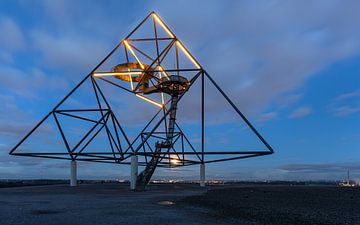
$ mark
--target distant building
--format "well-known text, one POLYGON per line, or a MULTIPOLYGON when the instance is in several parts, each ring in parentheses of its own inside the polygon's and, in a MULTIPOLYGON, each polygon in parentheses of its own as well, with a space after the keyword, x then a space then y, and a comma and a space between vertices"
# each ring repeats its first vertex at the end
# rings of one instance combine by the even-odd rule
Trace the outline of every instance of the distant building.
POLYGON ((339 186, 344 187, 351 187, 360 186, 360 183, 353 180, 350 180, 350 170, 347 170, 347 181, 340 182, 339 185, 339 186))
POLYGON ((342 182, 341 183, 340 181, 339 186, 344 187, 352 187, 359 186, 359 184, 357 182, 350 180, 342 182))

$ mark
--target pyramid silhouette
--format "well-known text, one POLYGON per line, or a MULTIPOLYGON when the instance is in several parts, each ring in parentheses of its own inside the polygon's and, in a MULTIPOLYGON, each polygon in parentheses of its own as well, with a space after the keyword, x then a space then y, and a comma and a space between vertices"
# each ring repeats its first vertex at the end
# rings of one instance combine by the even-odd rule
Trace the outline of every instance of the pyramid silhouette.
MULTIPOLYGON (((154 148, 157 142, 166 139, 167 132, 167 121, 172 108, 170 104, 172 96, 163 92, 145 92, 145 87, 141 86, 143 79, 148 79, 146 84, 160 88, 159 84, 170 77, 182 75, 189 83, 185 90, 178 98, 179 116, 184 115, 196 116, 198 125, 197 136, 192 136, 194 129, 184 121, 185 130, 181 128, 180 120, 176 121, 172 142, 167 151, 162 154, 158 166, 183 166, 261 156, 274 153, 271 147, 234 103, 164 22, 157 13, 152 12, 127 36, 57 105, 9 152, 13 155, 59 159, 79 160, 123 164, 129 164, 129 157, 134 154, 140 156, 140 165, 145 166, 154 153, 154 148), (213 140, 208 140, 206 135, 210 135, 211 131, 205 130, 209 126, 215 127, 214 122, 214 117, 207 117, 207 94, 216 95, 222 99, 221 108, 214 106, 218 111, 227 107, 234 115, 226 118, 236 118, 238 122, 243 124, 240 128, 226 121, 235 131, 248 130, 262 146, 261 150, 248 148, 222 151, 227 148, 226 144, 215 145, 213 140), (119 98, 124 91, 134 97, 127 101, 140 100, 150 108, 156 108, 156 113, 150 121, 143 121, 146 126, 131 140, 117 118, 122 115, 117 116, 113 108, 117 106, 112 105, 108 99, 113 98, 119 98), (117 94, 106 95, 104 90, 109 86, 118 88, 117 94), (219 150, 209 150, 211 143, 219 150), (198 100, 196 105, 194 99, 198 100)), ((238 137, 231 135, 227 135, 236 141, 238 137)), ((217 139, 215 135, 210 139, 217 139)))

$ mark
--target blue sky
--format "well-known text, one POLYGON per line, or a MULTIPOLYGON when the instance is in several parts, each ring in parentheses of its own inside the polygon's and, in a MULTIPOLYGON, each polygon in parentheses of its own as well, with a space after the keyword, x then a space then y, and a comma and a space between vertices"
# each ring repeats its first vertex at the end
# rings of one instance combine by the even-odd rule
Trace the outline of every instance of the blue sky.
MULTIPOLYGON (((0 178, 64 178, 68 177, 68 162, 13 157, 6 154, 14 145, 29 130, 124 37, 149 13, 155 9, 159 14, 212 76, 217 81, 275 149, 275 154, 271 156, 207 165, 207 173, 210 178, 237 179, 343 179, 349 167, 354 178, 360 178, 360 158, 358 152, 360 148, 360 63, 360 17, 358 13, 360 6, 358 1, 330 1, 323 1, 212 1, 183 1, 175 3, 164 1, 151 2, 143 1, 109 1, 102 3, 95 1, 1 1, 0 7, 0 97, 2 104, 0 111, 0 178)), ((236 141, 230 137, 234 123, 220 119, 216 115, 229 115, 230 111, 220 111, 222 104, 219 100, 209 103, 209 149, 241 143, 252 144, 249 140, 240 141, 241 133, 236 141)), ((125 166, 79 163, 79 178, 126 178, 130 169, 125 166)), ((157 170, 157 177, 195 178, 199 175, 197 166, 181 169, 157 170)), ((187 127, 195 141, 198 137, 192 120, 184 110, 187 127)), ((126 113, 132 110, 133 105, 115 99, 114 103, 126 113)), ((144 114, 135 114, 127 120, 138 121, 144 114)), ((145 105, 145 111, 153 110, 152 106, 145 105)))

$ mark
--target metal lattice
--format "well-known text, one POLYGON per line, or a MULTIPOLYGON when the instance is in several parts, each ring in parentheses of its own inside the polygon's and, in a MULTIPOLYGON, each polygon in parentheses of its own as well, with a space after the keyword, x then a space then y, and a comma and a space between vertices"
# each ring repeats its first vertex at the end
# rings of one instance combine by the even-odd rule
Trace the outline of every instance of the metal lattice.
POLYGON ((10 151, 11 155, 58 159, 124 164, 130 164, 129 158, 133 155, 137 155, 140 160, 139 165, 146 166, 152 159, 156 158, 156 165, 163 167, 184 166, 240 159, 268 155, 274 153, 272 148, 219 86, 182 43, 154 11, 152 12, 125 38, 72 90, 10 151), (216 89, 266 148, 266 150, 250 151, 206 151, 205 144, 205 109, 204 105, 205 95, 205 80, 209 81, 216 89), (122 127, 98 82, 102 82, 117 87, 121 91, 130 93, 145 101, 149 102, 159 107, 158 111, 139 134, 131 141, 122 127), (176 121, 176 108, 183 97, 198 79, 201 84, 201 149, 196 149, 176 121), (62 139, 65 152, 39 152, 19 151, 20 147, 44 122, 52 118, 56 124, 58 133, 62 139), (89 81, 93 89, 88 91, 94 94, 98 105, 92 108, 63 108, 63 106, 79 88, 89 81), (58 120, 59 115, 93 124, 90 128, 77 143, 71 146, 68 141, 69 137, 65 134, 63 124, 58 120), (109 152, 99 151, 88 151, 87 147, 97 138, 100 132, 104 132, 110 147, 109 152), (150 36, 138 37, 138 31, 150 23, 152 27, 146 27, 150 32, 150 36), (124 61, 111 64, 110 59, 121 53, 124 61), (93 113, 97 115, 97 119, 79 115, 83 113, 93 113), (206 155, 217 155, 217 159, 206 160, 206 155), (161 126, 165 127, 164 131, 158 131, 161 126), (109 62, 112 66, 106 66, 109 62), (175 145, 181 147, 175 149, 175 145), (158 95, 157 99, 152 97, 158 95))

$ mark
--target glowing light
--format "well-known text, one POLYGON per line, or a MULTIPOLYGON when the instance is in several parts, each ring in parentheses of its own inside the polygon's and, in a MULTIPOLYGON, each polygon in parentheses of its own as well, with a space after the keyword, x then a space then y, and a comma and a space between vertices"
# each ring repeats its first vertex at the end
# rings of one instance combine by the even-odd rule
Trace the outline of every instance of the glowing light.
POLYGON ((145 67, 144 66, 140 61, 131 47, 126 40, 123 41, 125 45, 126 46, 137 61, 139 64, 142 70, 143 69, 144 71, 145 67))
POLYGON ((160 66, 158 66, 160 71, 162 72, 160 73, 164 73, 165 77, 169 80, 170 80, 169 75, 165 72, 167 71, 163 70, 164 69, 160 66))
POLYGON ((163 28, 168 34, 171 38, 174 38, 174 35, 173 34, 162 21, 158 16, 158 15, 154 13, 152 14, 155 19, 163 28))
MULTIPOLYGON (((127 75, 129 76, 131 88, 132 92, 134 90, 132 78, 131 74, 127 75)), ((130 72, 130 69, 128 69, 128 72, 130 72)))
POLYGON ((144 72, 138 71, 130 71, 128 72, 99 72, 93 73, 93 76, 98 77, 104 76, 108 76, 125 75, 130 75, 128 76, 135 75, 139 75, 143 73, 144 72))
POLYGON ((190 54, 187 50, 183 45, 181 42, 177 41, 176 42, 177 44, 180 48, 187 56, 199 70, 201 67, 197 62, 190 54))
POLYGON ((161 92, 162 100, 162 105, 164 105, 164 94, 165 93, 161 92))
POLYGON ((170 160, 170 164, 173 165, 179 165, 181 163, 179 159, 175 158, 171 158, 170 160))
POLYGON ((163 105, 153 100, 141 95, 137 94, 135 95, 140 98, 153 104, 161 108, 163 107, 163 105))
MULTIPOLYGON (((164 94, 165 93, 161 92, 162 104, 163 106, 164 104, 164 94)), ((160 80, 162 77, 161 73, 160 72, 159 74, 160 80)))

